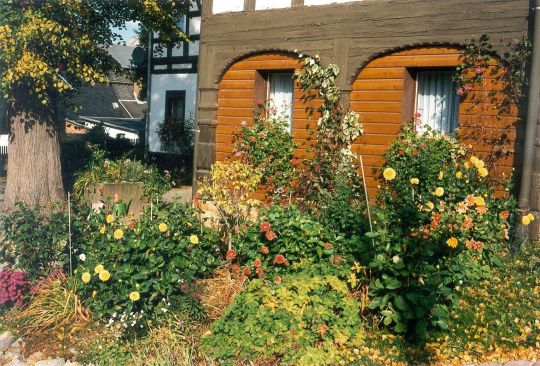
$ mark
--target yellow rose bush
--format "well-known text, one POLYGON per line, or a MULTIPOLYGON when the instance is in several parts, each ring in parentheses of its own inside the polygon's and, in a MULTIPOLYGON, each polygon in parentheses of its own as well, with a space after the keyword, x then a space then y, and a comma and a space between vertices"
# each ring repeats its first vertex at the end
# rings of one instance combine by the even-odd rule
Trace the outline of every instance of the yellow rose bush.
POLYGON ((123 315, 124 323, 130 325, 123 330, 128 335, 134 332, 146 331, 148 325, 147 321, 158 320, 176 307, 182 308, 182 303, 195 301, 181 287, 209 274, 218 265, 220 256, 217 235, 205 228, 199 220, 197 211, 176 202, 152 207, 152 217, 148 210, 137 220, 120 217, 110 220, 111 214, 107 212, 92 212, 82 231, 86 239, 81 249, 85 254, 85 262, 81 261, 77 270, 81 275, 80 291, 97 320, 111 322, 123 315), (100 230, 105 224, 109 227, 103 234, 100 230))
MULTIPOLYGON (((411 125, 406 125, 386 155, 386 164, 381 170, 381 186, 376 213, 376 224, 365 254, 375 279, 371 284, 373 299, 368 306, 382 312, 384 324, 390 326, 397 332, 406 332, 420 338, 425 337, 432 328, 448 328, 449 307, 457 298, 454 290, 458 281, 469 283, 480 280, 489 275, 489 268, 499 262, 497 254, 510 238, 510 221, 515 217, 515 204, 513 199, 495 194, 496 184, 487 179, 490 171, 483 160, 469 153, 467 149, 453 138, 428 131, 419 135, 411 125)), ((498 184, 503 185, 508 183, 501 180, 498 184)))

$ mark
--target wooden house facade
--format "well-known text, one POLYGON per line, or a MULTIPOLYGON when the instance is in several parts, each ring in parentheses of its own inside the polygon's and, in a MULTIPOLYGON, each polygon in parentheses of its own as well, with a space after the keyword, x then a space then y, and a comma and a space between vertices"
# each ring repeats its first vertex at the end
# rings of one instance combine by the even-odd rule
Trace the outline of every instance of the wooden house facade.
MULTIPOLYGON (((469 41, 487 34, 495 46, 494 53, 501 55, 508 51, 508 45, 528 35, 531 30, 531 3, 527 0, 454 0, 450 1, 400 0, 281 0, 277 1, 255 0, 205 0, 202 5, 198 76, 196 118, 199 132, 195 152, 195 179, 209 173, 213 161, 226 159, 232 150, 233 133, 246 121, 252 121, 257 100, 271 95, 272 88, 277 88, 290 99, 291 132, 298 146, 305 146, 318 119, 308 117, 298 86, 290 75, 301 66, 299 54, 312 55, 319 53, 324 64, 336 64, 341 71, 338 81, 345 105, 359 114, 366 133, 354 143, 354 152, 362 154, 366 167, 366 183, 371 194, 376 193, 378 169, 383 161, 383 155, 403 124, 420 114, 438 120, 433 127, 447 133, 455 133, 477 153, 488 158, 497 155, 497 174, 519 172, 522 164, 524 130, 519 108, 501 111, 497 106, 502 86, 497 77, 506 67, 496 55, 485 71, 486 76, 465 95, 457 95, 452 83, 452 72, 460 63, 460 57, 469 41), (434 98, 441 95, 449 101, 443 111, 433 111, 434 98)), ((530 210, 538 210, 540 205, 537 197, 532 197, 530 210)))

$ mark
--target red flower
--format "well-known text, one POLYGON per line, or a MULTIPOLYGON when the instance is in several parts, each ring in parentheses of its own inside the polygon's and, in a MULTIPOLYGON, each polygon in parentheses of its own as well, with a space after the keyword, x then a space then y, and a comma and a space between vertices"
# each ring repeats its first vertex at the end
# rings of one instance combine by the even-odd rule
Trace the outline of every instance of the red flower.
POLYGON ((406 152, 402 149, 400 149, 398 152, 399 155, 402 155, 406 152))
POLYGON ((342 260, 341 256, 337 255, 333 257, 331 261, 333 265, 338 265, 340 264, 342 260))
POLYGON ((180 286, 180 290, 183 292, 184 292, 188 289, 188 285, 186 283, 182 283, 180 286))
POLYGON ((461 88, 457 88, 456 93, 458 96, 462 96, 464 93, 464 89, 460 87, 461 88))
POLYGON ((271 241, 277 238, 277 236, 273 231, 270 231, 266 232, 265 236, 267 240, 271 241))
POLYGON ((264 103, 265 102, 261 99, 258 99, 257 101, 257 105, 262 106, 264 103))
POLYGON ((258 258, 254 260, 254 267, 259 268, 262 266, 262 261, 258 258))
POLYGON ((298 159, 294 158, 293 157, 290 161, 291 165, 295 166, 299 164, 301 162, 298 159))
POLYGON ((130 229, 133 230, 135 226, 136 222, 133 220, 132 220, 129 225, 130 229))
POLYGON ((283 255, 279 254, 277 255, 276 255, 274 260, 274 264, 279 265, 284 264, 288 261, 287 260, 283 255))
POLYGON ((421 149, 425 149, 426 145, 423 143, 420 145, 421 149))
POLYGON ((226 259, 231 261, 235 259, 237 255, 237 252, 233 249, 229 249, 226 254, 226 259))
POLYGON ((256 274, 259 276, 257 277, 262 277, 264 276, 264 272, 262 268, 258 267, 260 268, 256 268, 256 274))
POLYGON ((274 283, 279 284, 281 284, 282 280, 282 278, 278 276, 274 278, 274 283))
POLYGON ((329 243, 326 243, 324 244, 324 248, 328 250, 333 248, 333 244, 328 242, 329 243))
POLYGON ((509 212, 505 210, 505 211, 500 212, 500 217, 503 219, 507 219, 509 216, 509 212))
POLYGON ((265 255, 267 255, 269 252, 269 248, 265 246, 264 245, 261 249, 261 252, 265 255))
POLYGON ((269 232, 271 228, 271 224, 265 221, 260 224, 260 231, 263 232, 269 232))
POLYGON ((230 266, 230 270, 234 273, 238 274, 240 271, 240 266, 238 264, 234 264, 230 266))
POLYGON ((417 151, 416 149, 412 151, 412 153, 414 156, 418 156, 418 149, 417 151))
POLYGON ((245 267, 243 270, 242 274, 246 276, 250 275, 251 271, 248 267, 245 267))

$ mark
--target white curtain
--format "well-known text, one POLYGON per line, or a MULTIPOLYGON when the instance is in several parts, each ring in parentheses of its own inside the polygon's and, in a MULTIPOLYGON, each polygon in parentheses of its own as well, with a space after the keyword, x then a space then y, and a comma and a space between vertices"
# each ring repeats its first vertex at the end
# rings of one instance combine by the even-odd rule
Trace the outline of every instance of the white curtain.
POLYGON ((420 132, 424 131, 426 125, 437 131, 447 134, 451 134, 456 130, 458 122, 459 106, 459 98, 454 89, 452 78, 452 73, 448 71, 419 72, 417 78, 418 85, 417 88, 417 111, 420 115, 420 122, 421 126, 418 128, 420 132))
POLYGON ((268 97, 272 100, 274 106, 276 107, 278 116, 287 116, 289 123, 289 130, 293 129, 292 128, 293 98, 293 91, 294 87, 293 82, 293 74, 289 73, 271 73, 269 76, 269 93, 268 97))

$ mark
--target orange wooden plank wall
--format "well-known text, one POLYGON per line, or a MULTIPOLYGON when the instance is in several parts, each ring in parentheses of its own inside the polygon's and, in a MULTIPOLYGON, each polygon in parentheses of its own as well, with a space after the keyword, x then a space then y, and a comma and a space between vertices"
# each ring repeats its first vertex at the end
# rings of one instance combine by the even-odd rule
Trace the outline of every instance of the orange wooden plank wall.
MULTIPOLYGON (((460 50, 456 48, 440 47, 431 47, 400 51, 375 59, 367 64, 354 81, 350 98, 351 109, 359 113, 366 134, 356 141, 353 147, 354 152, 362 155, 365 166, 366 180, 371 198, 376 194, 378 171, 383 162, 383 154, 397 135, 404 121, 404 111, 413 108, 414 98, 407 100, 405 90, 407 70, 417 70, 439 68, 453 69, 459 64, 460 50)), ((233 150, 233 135, 240 127, 243 120, 250 124, 253 120, 256 94, 255 85, 257 71, 288 70, 301 68, 301 62, 293 56, 280 53, 266 53, 245 58, 234 64, 224 75, 219 88, 216 139, 216 160, 224 160, 233 150)), ((486 70, 485 79, 463 98, 460 105, 459 134, 463 142, 470 144, 478 155, 485 157, 501 147, 500 142, 494 143, 485 142, 487 136, 496 137, 505 135, 507 139, 503 147, 510 153, 498 161, 497 173, 510 173, 512 167, 516 166, 514 150, 516 139, 517 112, 515 107, 508 115, 501 115, 494 104, 492 91, 499 99, 501 86, 495 82, 496 62, 486 70)), ((295 142, 299 147, 296 156, 304 156, 306 147, 312 137, 309 131, 316 129, 317 117, 308 118, 304 103, 301 99, 302 91, 295 85, 294 95, 293 134, 295 142)), ((317 106, 317 101, 312 105, 317 106)))
MULTIPOLYGON (((256 102, 255 84, 258 71, 266 71, 295 70, 301 68, 301 62, 297 57, 280 53, 266 53, 245 58, 234 64, 224 75, 220 84, 218 95, 218 106, 216 136, 216 161, 224 160, 233 151, 233 134, 240 128, 242 121, 252 124, 256 102)), ((295 142, 299 148, 297 155, 302 157, 306 146, 311 138, 309 131, 316 129, 316 117, 308 118, 304 103, 301 99, 303 93, 295 83, 294 94, 293 127, 292 132, 295 142)))
MULTIPOLYGON (((408 70, 426 70, 444 67, 451 70, 459 65, 461 52, 458 48, 434 47, 407 50, 393 53, 373 60, 360 72, 353 85, 351 96, 351 109, 359 113, 365 132, 364 136, 360 137, 354 145, 354 152, 362 155, 364 160, 367 185, 371 196, 376 195, 378 173, 383 162, 383 155, 399 131, 404 122, 404 112, 411 102, 414 106, 414 98, 406 98, 405 87, 408 70)), ((505 135, 504 147, 508 152, 507 156, 500 158, 497 163, 496 175, 504 172, 508 175, 515 164, 514 148, 516 140, 517 111, 514 107, 508 115, 501 116, 494 103, 494 98, 500 97, 501 86, 495 80, 495 73, 501 71, 493 60, 492 65, 486 70, 484 80, 473 88, 462 100, 460 104, 458 133, 464 143, 471 145, 475 153, 485 158, 501 146, 500 142, 487 142, 488 138, 492 140, 505 135)))

